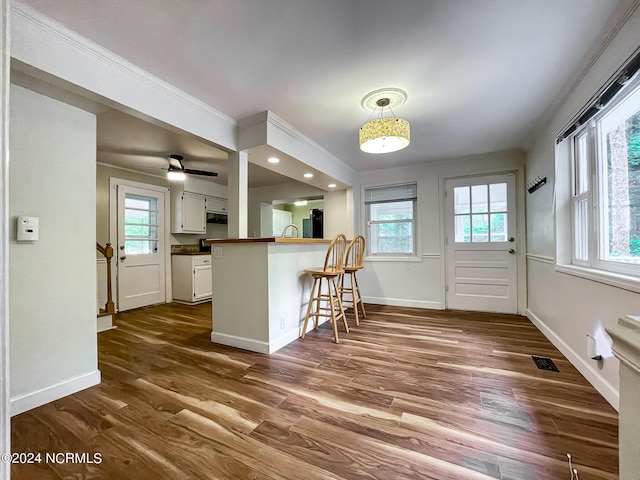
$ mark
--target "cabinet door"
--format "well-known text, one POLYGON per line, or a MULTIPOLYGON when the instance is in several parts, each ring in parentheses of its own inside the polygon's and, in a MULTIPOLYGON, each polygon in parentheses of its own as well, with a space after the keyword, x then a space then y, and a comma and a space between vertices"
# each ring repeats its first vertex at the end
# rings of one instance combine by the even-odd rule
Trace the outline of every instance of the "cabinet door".
POLYGON ((182 230, 186 233, 206 233, 205 197, 200 195, 190 194, 191 193, 183 193, 182 210, 183 215, 182 220, 182 230))
POLYGON ((212 295, 212 269, 211 265, 200 265, 194 267, 193 288, 193 300, 195 301, 211 297, 212 295))
POLYGON ((225 199, 214 197, 206 196, 206 212, 222 213, 226 214, 228 207, 228 201, 225 199))

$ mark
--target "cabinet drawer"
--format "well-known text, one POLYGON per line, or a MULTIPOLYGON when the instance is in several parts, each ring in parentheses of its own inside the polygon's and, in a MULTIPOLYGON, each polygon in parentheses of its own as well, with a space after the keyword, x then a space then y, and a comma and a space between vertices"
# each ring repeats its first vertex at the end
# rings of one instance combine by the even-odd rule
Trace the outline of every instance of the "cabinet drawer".
POLYGON ((198 256, 194 256, 193 259, 193 264, 194 266, 207 265, 211 265, 211 255, 202 255, 198 256))

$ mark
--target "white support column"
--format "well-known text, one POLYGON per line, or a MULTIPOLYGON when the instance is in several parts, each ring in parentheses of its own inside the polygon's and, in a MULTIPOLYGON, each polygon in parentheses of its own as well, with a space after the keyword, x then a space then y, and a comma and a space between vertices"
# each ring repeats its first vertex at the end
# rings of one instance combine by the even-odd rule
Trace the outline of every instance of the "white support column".
POLYGON ((248 153, 244 151, 230 153, 228 160, 229 165, 228 178, 228 238, 247 238, 248 234, 248 153))
MULTIPOLYGON (((0 454, 11 453, 10 438, 9 341, 8 277, 9 224, 8 205, 9 183, 9 79, 10 71, 9 67, 10 55, 10 0, 0 0, 0 149, 0 454)), ((10 476, 10 462, 0 462, 0 480, 8 480, 10 476)))
POLYGON ((640 422, 640 316, 627 316, 620 318, 617 325, 607 329, 607 332, 613 340, 612 350, 615 355, 620 361, 620 392, 619 415, 619 480, 636 480, 640 471, 640 430, 638 426, 640 422))

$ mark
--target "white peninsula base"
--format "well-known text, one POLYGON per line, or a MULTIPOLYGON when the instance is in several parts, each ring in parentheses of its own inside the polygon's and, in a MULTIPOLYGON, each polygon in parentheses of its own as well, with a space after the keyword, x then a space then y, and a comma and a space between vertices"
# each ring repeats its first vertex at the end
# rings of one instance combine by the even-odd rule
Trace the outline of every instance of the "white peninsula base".
MULTIPOLYGON (((303 272, 305 268, 322 266, 330 240, 278 238, 243 239, 208 240, 212 247, 212 277, 213 281, 212 326, 211 342, 268 354, 276 351, 299 337, 306 312, 312 281, 311 276, 303 272)), ((308 330, 314 329, 311 321, 308 330)))

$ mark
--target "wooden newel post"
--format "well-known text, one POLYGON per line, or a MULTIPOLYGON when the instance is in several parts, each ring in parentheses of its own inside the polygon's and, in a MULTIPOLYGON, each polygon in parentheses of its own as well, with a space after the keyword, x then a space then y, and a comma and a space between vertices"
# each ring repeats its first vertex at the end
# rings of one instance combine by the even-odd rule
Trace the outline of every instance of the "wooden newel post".
POLYGON ((106 312, 111 314, 115 313, 115 306, 113 300, 112 287, 111 264, 111 260, 113 256, 113 248, 110 243, 106 243, 105 254, 107 265, 107 301, 105 307, 106 312))

